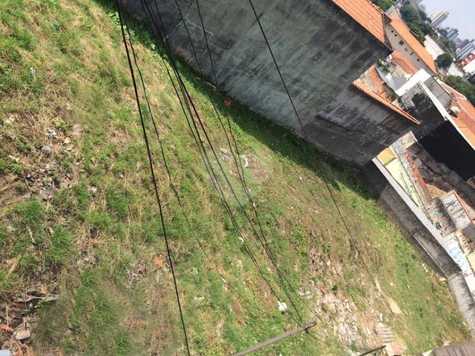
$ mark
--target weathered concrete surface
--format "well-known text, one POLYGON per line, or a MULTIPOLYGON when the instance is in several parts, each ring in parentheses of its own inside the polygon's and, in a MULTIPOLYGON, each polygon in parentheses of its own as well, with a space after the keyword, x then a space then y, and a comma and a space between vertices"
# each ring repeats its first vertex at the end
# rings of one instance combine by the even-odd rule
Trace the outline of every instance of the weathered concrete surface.
MULTIPOLYGON (((389 54, 389 50, 376 40, 329 0, 257 0, 255 5, 274 52, 304 125, 303 131, 295 116, 251 9, 247 0, 238 1, 226 0, 201 0, 200 4, 215 64, 218 89, 278 124, 285 126, 334 156, 361 165, 367 162, 411 127, 410 123, 353 88, 352 84, 368 67, 389 54)), ((174 50, 204 76, 213 79, 210 63, 201 28, 195 0, 177 0, 186 21, 181 21, 174 0, 162 0, 158 3, 164 20, 161 31, 170 42, 174 50), (198 63, 194 62, 190 42, 187 36, 185 24, 188 28, 197 51, 198 63)), ((130 12, 143 19, 148 18, 141 4, 142 0, 124 0, 130 12)))

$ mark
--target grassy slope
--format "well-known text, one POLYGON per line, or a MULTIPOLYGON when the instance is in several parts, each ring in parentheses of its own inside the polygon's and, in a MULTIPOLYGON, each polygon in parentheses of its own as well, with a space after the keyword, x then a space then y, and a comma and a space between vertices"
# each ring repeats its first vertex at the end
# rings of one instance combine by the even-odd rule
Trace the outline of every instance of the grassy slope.
MULTIPOLYGON (((46 288, 60 293, 60 301, 43 307, 33 340, 36 349, 58 349, 96 354, 148 354, 156 349, 168 355, 181 346, 181 336, 156 208, 152 198, 140 128, 116 21, 106 10, 91 0, 0 0, 0 177, 2 184, 0 199, 0 300, 6 302, 27 288, 46 288), (55 194, 43 200, 46 187, 55 194), (51 145, 51 155, 41 148, 51 145)), ((279 264, 293 284, 304 290, 320 290, 309 299, 299 299, 299 308, 308 320, 311 308, 319 305, 319 294, 334 293, 355 303, 361 321, 367 315, 382 315, 413 351, 421 351, 448 340, 460 340, 468 335, 444 284, 424 268, 418 256, 366 192, 352 170, 327 162, 324 156, 240 107, 223 108, 223 98, 210 92, 197 78, 183 69, 192 92, 206 118, 207 125, 217 148, 227 147, 209 105, 211 99, 232 119, 234 132, 250 163, 246 174, 279 264), (330 183, 364 254, 356 259, 324 185, 324 179, 330 183), (375 286, 377 280, 385 294, 391 296, 400 306, 404 314, 391 314, 386 300, 375 286)), ((276 334, 293 324, 287 315, 278 313, 276 302, 249 259, 242 253, 242 247, 211 186, 187 129, 157 53, 144 36, 137 36, 137 48, 151 93, 153 107, 159 120, 171 169, 192 226, 188 226, 169 188, 161 164, 158 169, 169 227, 192 349, 205 354, 229 353, 276 334), (205 248, 205 256, 198 247, 197 238, 205 248)), ((336 317, 326 310, 314 334, 319 341, 303 336, 292 338, 270 350, 271 354, 341 354, 344 348, 334 330, 336 317)), ((277 280, 256 243, 252 244, 268 277, 277 280)), ((238 213, 247 237, 253 238, 242 214, 238 213)))

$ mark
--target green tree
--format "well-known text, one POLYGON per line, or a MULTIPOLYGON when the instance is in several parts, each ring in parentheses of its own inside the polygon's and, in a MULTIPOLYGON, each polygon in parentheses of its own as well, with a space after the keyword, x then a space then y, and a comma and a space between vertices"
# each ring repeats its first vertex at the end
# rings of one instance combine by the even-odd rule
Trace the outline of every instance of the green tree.
POLYGON ((468 100, 474 105, 475 105, 475 85, 462 78, 454 76, 449 76, 444 79, 446 83, 454 88, 467 97, 468 100))
POLYGON ((408 24, 415 23, 419 23, 421 20, 418 11, 412 5, 406 4, 401 9, 401 14, 403 18, 408 24))
POLYGON ((449 67, 450 67, 454 60, 452 56, 448 53, 443 53, 437 57, 436 62, 439 68, 445 69, 449 67))
POLYGON ((394 6, 394 0, 373 0, 374 5, 375 4, 385 11, 389 9, 393 4, 394 6))
POLYGON ((402 17, 418 40, 423 43, 426 35, 434 35, 434 31, 431 25, 427 21, 427 15, 413 6, 409 4, 405 4, 401 9, 401 15, 402 17))

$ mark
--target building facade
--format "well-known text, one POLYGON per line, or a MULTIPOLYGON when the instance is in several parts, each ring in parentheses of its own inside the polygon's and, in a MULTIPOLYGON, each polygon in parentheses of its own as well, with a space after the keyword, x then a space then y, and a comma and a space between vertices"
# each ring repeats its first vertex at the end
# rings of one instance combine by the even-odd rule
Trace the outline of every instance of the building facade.
POLYGON ((448 18, 449 14, 449 12, 447 11, 441 11, 436 13, 435 13, 432 15, 430 17, 432 25, 437 28, 438 27, 448 18))
POLYGON ((456 54, 459 61, 464 59, 470 54, 475 51, 475 40, 470 40, 462 47, 457 50, 456 54))

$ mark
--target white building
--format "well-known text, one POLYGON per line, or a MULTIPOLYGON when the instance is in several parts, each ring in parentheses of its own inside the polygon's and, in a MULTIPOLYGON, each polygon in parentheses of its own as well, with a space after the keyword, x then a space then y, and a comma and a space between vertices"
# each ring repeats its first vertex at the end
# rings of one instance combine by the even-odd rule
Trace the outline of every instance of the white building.
POLYGON ((435 13, 430 16, 431 22, 434 27, 438 27, 448 18, 449 14, 449 12, 447 11, 442 11, 435 13))

